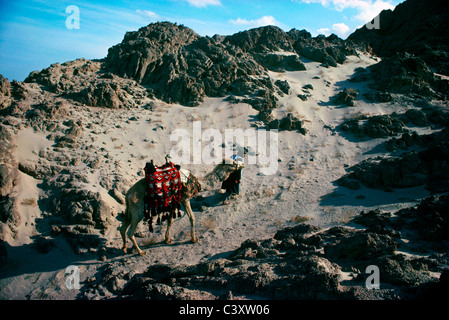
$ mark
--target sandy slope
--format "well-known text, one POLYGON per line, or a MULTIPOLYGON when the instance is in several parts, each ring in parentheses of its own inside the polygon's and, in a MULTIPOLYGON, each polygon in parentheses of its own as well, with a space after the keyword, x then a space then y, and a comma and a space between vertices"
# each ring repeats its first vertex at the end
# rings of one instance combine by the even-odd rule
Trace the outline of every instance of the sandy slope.
MULTIPOLYGON (((151 159, 160 164, 176 143, 170 141, 170 133, 180 127, 192 133, 194 121, 201 121, 202 129, 214 128, 223 132, 227 128, 247 129, 258 125, 254 119, 258 112, 245 104, 230 104, 222 99, 210 98, 197 108, 191 108, 154 101, 147 109, 113 110, 83 107, 72 107, 73 117, 83 123, 84 131, 78 147, 70 150, 67 156, 72 159, 80 159, 72 164, 74 170, 84 177, 83 188, 100 193, 112 210, 114 222, 105 235, 108 247, 117 249, 106 261, 116 263, 118 269, 125 268, 140 272, 153 263, 193 264, 205 259, 217 257, 236 248, 246 239, 263 239, 271 236, 279 229, 299 219, 306 219, 310 223, 325 227, 346 222, 362 210, 374 208, 393 210, 406 206, 428 195, 422 187, 388 193, 364 188, 354 191, 335 186, 333 182, 345 174, 345 168, 384 151, 375 147, 384 140, 360 140, 344 136, 334 128, 344 120, 363 114, 370 115, 400 112, 409 107, 387 103, 367 103, 361 96, 367 85, 347 82, 357 67, 365 67, 378 61, 361 53, 360 57, 350 56, 345 64, 335 68, 323 68, 314 62, 306 62, 307 71, 279 73, 269 72, 273 80, 281 79, 289 82, 292 93, 279 98, 281 107, 274 112, 279 118, 291 112, 304 121, 306 136, 296 132, 279 132, 278 169, 275 175, 260 175, 258 166, 248 164, 243 171, 241 195, 226 206, 221 205, 221 194, 214 191, 202 193, 200 198, 191 202, 196 215, 198 244, 187 243, 190 228, 187 217, 176 221, 172 230, 173 245, 162 244, 164 227, 156 227, 156 233, 150 234, 141 222, 138 231, 138 242, 147 253, 145 257, 135 256, 133 252, 126 255, 120 254, 121 240, 118 229, 124 207, 108 194, 109 187, 118 179, 128 188, 141 177, 144 164, 151 159), (343 89, 352 87, 362 91, 356 101, 356 107, 333 106, 332 98, 343 89), (296 96, 304 93, 302 86, 312 84, 307 101, 303 101, 296 96)), ((22 179, 18 187, 22 220, 18 239, 8 243, 18 248, 7 258, 16 266, 0 279, 0 299, 74 299, 78 291, 65 289, 65 268, 69 265, 79 265, 81 282, 92 278, 102 263, 93 255, 77 256, 61 238, 57 240, 56 247, 46 254, 38 253, 32 248, 32 236, 36 235, 35 220, 40 219, 42 214, 36 202, 42 191, 38 180, 21 173, 22 179)), ((47 132, 34 132, 26 127, 17 134, 17 157, 24 161, 35 161, 40 150, 50 150, 51 141, 46 140, 47 132)), ((185 167, 201 178, 212 169, 213 165, 186 164, 185 167)), ((109 293, 92 294, 91 298, 99 298, 109 293)))

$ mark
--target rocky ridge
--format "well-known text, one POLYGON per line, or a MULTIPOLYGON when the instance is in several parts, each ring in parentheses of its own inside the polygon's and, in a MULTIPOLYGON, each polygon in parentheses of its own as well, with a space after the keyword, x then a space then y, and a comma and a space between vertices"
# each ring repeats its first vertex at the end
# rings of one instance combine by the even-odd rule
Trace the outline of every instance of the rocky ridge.
POLYGON ((382 11, 379 16, 379 28, 375 28, 369 29, 365 26, 357 30, 348 37, 349 40, 369 46, 375 54, 381 57, 391 57, 395 55, 399 52, 407 52, 422 59, 439 74, 449 75, 448 63, 449 59, 448 53, 449 49, 448 21, 449 15, 447 4, 444 0, 427 1, 421 0, 408 0, 398 5, 394 11, 388 10, 382 11))

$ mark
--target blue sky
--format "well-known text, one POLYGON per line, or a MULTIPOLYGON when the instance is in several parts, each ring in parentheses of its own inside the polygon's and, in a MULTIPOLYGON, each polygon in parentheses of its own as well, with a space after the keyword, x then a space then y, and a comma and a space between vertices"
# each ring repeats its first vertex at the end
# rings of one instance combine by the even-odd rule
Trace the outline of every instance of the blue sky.
POLYGON ((344 39, 358 27, 375 17, 382 9, 392 9, 404 0, 280 0, 276 1, 260 0, 152 0, 135 1, 129 0, 118 1, 114 0, 82 1, 74 0, 51 1, 47 0, 0 0, 0 74, 11 80, 23 81, 31 71, 43 69, 56 62, 61 63, 79 58, 98 59, 105 57, 109 47, 121 42, 126 31, 134 31, 153 22, 162 21, 171 21, 189 27, 201 35, 229 34, 265 25, 276 25, 286 31, 295 28, 299 30, 306 29, 314 35, 335 33, 344 39), (73 25, 76 12, 69 6, 76 6, 79 10, 79 28, 67 28, 73 25))

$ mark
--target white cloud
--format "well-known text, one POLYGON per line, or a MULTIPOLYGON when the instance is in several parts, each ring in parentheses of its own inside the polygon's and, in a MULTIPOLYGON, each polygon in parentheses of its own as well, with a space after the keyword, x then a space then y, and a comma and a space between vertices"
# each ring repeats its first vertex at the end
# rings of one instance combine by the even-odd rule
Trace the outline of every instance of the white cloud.
POLYGON ((294 1, 308 4, 313 3, 317 3, 322 5, 326 7, 332 7, 338 11, 342 11, 348 8, 356 9, 358 13, 354 18, 359 21, 366 22, 370 21, 378 15, 382 10, 389 9, 393 10, 395 6, 391 4, 391 0, 296 0, 294 1))
POLYGON ((205 7, 209 5, 221 6, 222 5, 220 1, 221 0, 185 0, 191 5, 197 7, 205 7))
POLYGON ((156 13, 152 11, 146 10, 142 10, 138 9, 137 8, 136 13, 143 16, 148 17, 154 20, 160 19, 161 17, 156 13))
POLYGON ((331 30, 328 28, 321 28, 317 30, 318 34, 322 34, 326 36, 329 36, 331 34, 331 30))
POLYGON ((346 38, 351 30, 346 24, 342 23, 335 23, 337 24, 333 24, 332 29, 335 34, 342 38, 346 38))
POLYGON ((232 19, 228 21, 234 25, 247 26, 252 28, 270 25, 281 26, 281 23, 276 20, 273 16, 264 16, 258 19, 254 19, 250 20, 238 18, 235 20, 232 19))

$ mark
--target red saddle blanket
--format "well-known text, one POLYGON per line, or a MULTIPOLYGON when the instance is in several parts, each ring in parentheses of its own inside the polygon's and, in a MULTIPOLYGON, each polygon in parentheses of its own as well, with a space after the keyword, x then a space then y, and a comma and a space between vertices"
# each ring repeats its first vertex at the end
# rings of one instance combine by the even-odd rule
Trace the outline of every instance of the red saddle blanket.
POLYGON ((147 195, 145 203, 145 217, 150 219, 150 211, 152 217, 161 214, 173 211, 180 208, 181 196, 181 191, 182 187, 179 167, 175 166, 172 162, 167 162, 166 164, 160 167, 155 166, 150 163, 147 164, 145 168, 145 176, 147 184, 147 195))

